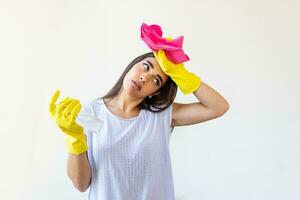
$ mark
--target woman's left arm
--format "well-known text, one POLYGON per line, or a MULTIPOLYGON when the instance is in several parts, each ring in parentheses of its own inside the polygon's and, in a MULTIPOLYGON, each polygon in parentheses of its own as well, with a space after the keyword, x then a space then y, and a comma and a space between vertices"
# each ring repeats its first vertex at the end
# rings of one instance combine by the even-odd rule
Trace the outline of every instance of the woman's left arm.
POLYGON ((225 114, 225 113, 229 108, 229 103, 215 90, 202 81, 199 88, 192 93, 198 98, 199 102, 185 104, 177 103, 173 103, 172 126, 179 126, 190 125, 210 120, 221 116, 225 114))

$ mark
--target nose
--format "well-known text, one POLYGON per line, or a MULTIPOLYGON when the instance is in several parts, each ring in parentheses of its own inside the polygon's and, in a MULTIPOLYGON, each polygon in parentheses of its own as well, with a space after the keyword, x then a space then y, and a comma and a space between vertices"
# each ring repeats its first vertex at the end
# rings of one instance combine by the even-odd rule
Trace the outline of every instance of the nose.
POLYGON ((147 79, 145 75, 141 75, 140 77, 140 81, 144 82, 143 83, 144 85, 147 81, 147 79))

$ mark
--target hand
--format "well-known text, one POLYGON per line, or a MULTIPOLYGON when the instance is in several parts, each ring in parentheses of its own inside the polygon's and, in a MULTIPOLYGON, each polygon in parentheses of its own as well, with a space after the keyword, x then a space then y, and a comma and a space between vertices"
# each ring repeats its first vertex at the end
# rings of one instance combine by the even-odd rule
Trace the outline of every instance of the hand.
POLYGON ((170 61, 166 56, 164 50, 160 50, 157 52, 153 52, 155 56, 155 57, 164 73, 171 77, 172 80, 176 83, 179 88, 184 94, 188 94, 193 92, 200 87, 201 82, 201 78, 194 74, 189 72, 184 66, 182 63, 176 64, 170 61))
POLYGON ((55 121, 58 126, 66 135, 66 141, 68 148, 69 153, 78 154, 79 154, 87 150, 87 146, 85 134, 83 132, 83 127, 82 127, 75 122, 76 118, 82 107, 79 100, 73 99, 71 99, 67 97, 62 100, 57 106, 56 102, 60 94, 60 90, 57 90, 54 94, 50 102, 49 109, 50 114, 52 118, 54 118, 55 121))

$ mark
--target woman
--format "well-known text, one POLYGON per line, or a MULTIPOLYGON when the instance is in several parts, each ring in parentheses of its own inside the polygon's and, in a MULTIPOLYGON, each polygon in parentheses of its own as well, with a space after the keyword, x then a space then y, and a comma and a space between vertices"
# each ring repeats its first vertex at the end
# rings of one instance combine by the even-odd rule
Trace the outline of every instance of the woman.
POLYGON ((142 38, 152 51, 136 58, 128 65, 115 85, 105 96, 90 102, 82 107, 84 111, 104 121, 101 131, 96 133, 88 129, 84 129, 75 122, 76 117, 81 108, 80 100, 66 98, 56 107, 55 103, 59 95, 59 90, 54 95, 50 104, 50 112, 63 132, 67 134, 66 140, 69 154, 67 168, 68 174, 73 184, 79 191, 84 192, 90 186, 89 199, 113 200, 174 200, 173 178, 169 152, 169 144, 170 136, 175 126, 181 126, 199 123, 221 116, 228 110, 229 104, 221 95, 206 84, 197 76, 187 71, 182 63, 190 59, 182 52, 182 39, 162 38, 162 31, 158 25, 149 26, 143 23, 141 28, 142 38), (178 86, 184 94, 192 93, 198 98, 199 102, 184 104, 174 102, 178 86), (178 51, 174 53, 174 46, 178 51), (160 43, 154 42, 159 39, 160 43), (156 40, 153 35, 157 36, 156 40))

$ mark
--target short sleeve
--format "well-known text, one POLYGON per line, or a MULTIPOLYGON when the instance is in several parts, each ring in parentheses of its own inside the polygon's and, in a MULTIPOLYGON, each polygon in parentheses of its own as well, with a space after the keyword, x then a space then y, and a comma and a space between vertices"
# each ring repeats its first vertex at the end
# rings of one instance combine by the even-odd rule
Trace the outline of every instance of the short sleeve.
POLYGON ((92 101, 88 101, 90 102, 83 102, 81 103, 82 107, 80 113, 81 111, 85 113, 93 114, 92 109, 92 101))
POLYGON ((173 102, 167 109, 163 111, 163 117, 164 125, 168 134, 168 136, 170 136, 174 129, 175 128, 171 126, 172 124, 172 116, 173 106, 173 102))
POLYGON ((88 131, 86 135, 87 135, 87 142, 88 146, 87 155, 90 166, 92 170, 92 174, 95 170, 94 171, 95 167, 95 162, 93 154, 93 142, 94 134, 92 132, 88 131))
MULTIPOLYGON (((92 153, 93 145, 93 141, 94 135, 92 131, 86 127, 84 127, 84 132, 86 135, 88 147, 87 156, 88 154, 88 160, 90 165, 92 169, 94 169, 95 163, 93 157, 93 151, 92 153)), ((82 103, 82 107, 80 112, 87 114, 93 115, 92 104, 92 102, 84 102, 86 103, 82 103)))

